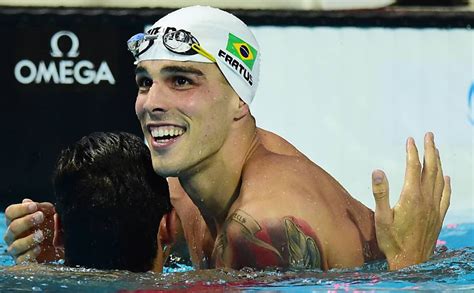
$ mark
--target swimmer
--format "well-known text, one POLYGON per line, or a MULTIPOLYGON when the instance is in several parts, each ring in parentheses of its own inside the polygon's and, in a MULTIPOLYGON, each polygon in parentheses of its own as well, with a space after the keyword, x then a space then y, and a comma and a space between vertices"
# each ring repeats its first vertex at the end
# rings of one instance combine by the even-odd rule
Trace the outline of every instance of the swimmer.
MULTIPOLYGON (((142 139, 130 133, 94 133, 83 138, 60 153, 53 176, 57 215, 53 215, 55 224, 53 242, 57 252, 64 248, 65 265, 102 269, 120 269, 138 272, 153 270, 161 271, 164 260, 159 258, 157 232, 163 216, 171 210, 168 187, 165 179, 157 175, 152 168, 150 154, 142 139)), ((37 238, 44 235, 38 234, 37 238)))
MULTIPOLYGON (((407 159, 405 182, 398 204, 392 209, 389 204, 388 182, 384 173, 378 169, 372 173, 372 185, 376 206, 375 213, 356 200, 332 177, 281 137, 257 127, 250 106, 258 86, 261 52, 257 41, 247 26, 232 14, 210 7, 194 6, 175 11, 160 19, 144 34, 138 34, 129 40, 128 45, 136 60, 136 81, 138 88, 135 110, 151 152, 153 167, 156 173, 168 179, 172 204, 177 213, 169 223, 181 223, 194 265, 199 268, 228 267, 238 269, 245 267, 260 269, 271 267, 309 269, 349 268, 359 266, 365 262, 385 256, 391 271, 425 261, 431 256, 448 207, 451 192, 449 177, 444 177, 432 133, 427 133, 424 139, 424 163, 420 164, 414 139, 409 138, 406 145, 407 159)), ((7 244, 16 248, 17 258, 31 254, 32 241, 20 242, 19 233, 36 224, 30 212, 26 212, 24 204, 7 207, 6 216, 10 224, 5 237, 7 244)))

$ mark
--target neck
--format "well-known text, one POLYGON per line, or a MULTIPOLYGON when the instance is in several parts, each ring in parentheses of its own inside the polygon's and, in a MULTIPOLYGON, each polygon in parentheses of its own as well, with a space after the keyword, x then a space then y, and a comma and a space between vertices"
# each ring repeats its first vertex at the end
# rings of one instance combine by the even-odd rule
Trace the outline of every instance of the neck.
POLYGON ((237 121, 238 125, 231 129, 228 137, 218 152, 201 163, 197 171, 179 177, 180 183, 193 202, 199 209, 203 217, 213 234, 223 225, 232 204, 238 197, 240 189, 242 170, 247 160, 251 155, 259 142, 256 135, 256 127, 253 118, 249 116, 243 119, 246 121, 237 121))

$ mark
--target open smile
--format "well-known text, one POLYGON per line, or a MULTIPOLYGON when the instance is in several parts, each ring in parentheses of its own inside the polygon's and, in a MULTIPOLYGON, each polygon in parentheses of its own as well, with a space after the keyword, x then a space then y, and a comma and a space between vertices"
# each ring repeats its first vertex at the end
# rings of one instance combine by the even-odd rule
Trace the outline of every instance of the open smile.
POLYGON ((174 125, 150 125, 147 127, 152 139, 151 143, 153 148, 161 149, 169 146, 176 142, 186 131, 186 128, 180 126, 174 125))

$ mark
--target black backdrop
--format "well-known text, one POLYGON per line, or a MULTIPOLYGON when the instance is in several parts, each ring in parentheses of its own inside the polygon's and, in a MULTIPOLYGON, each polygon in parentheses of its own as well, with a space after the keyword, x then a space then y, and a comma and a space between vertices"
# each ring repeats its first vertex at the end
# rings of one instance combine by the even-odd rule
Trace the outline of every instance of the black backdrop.
MULTIPOLYGON (((134 111, 135 94, 133 58, 126 49, 126 40, 135 33, 143 31, 145 24, 151 24, 171 10, 164 9, 76 9, 22 8, 0 7, 0 111, 1 138, 0 143, 0 210, 26 196, 38 200, 52 200, 51 173, 59 150, 92 131, 126 131, 141 135, 134 111)), ((267 11, 261 10, 245 11, 241 10, 231 11, 250 25, 277 25, 380 27, 419 27, 464 28, 473 24, 474 13, 470 11, 430 9, 412 10, 391 7, 383 10, 367 11, 267 11)))
POLYGON ((125 21, 126 17, 97 13, 92 10, 45 10, 39 9, 23 10, 5 9, 0 16, 0 35, 4 39, 0 42, 1 66, 0 124, 2 129, 0 159, 0 204, 1 208, 26 196, 39 200, 52 200, 51 175, 59 150, 83 136, 94 131, 124 131, 141 134, 134 112, 135 95, 133 58, 126 49, 126 39, 133 34, 143 31, 144 22, 125 21), (59 31, 67 31, 53 41, 53 46, 57 43, 56 58, 52 53, 51 38, 59 31), (77 52, 70 52, 77 43, 79 44, 77 52), (44 81, 49 76, 49 82, 44 81))

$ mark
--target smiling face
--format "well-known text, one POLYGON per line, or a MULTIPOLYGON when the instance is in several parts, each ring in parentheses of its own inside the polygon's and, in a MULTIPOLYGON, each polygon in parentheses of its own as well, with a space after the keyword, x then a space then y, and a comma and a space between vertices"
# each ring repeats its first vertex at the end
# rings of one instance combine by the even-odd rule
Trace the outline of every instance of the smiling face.
POLYGON ((239 98, 227 82, 215 64, 209 63, 168 61, 163 60, 141 61, 136 70, 136 80, 138 87, 138 93, 135 107, 136 113, 151 151, 154 170, 160 175, 166 177, 177 177, 199 171, 207 164, 212 164, 213 160, 218 160, 220 151, 229 134, 239 103, 239 98))

